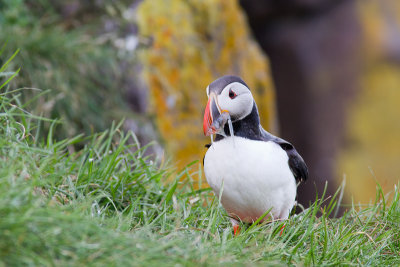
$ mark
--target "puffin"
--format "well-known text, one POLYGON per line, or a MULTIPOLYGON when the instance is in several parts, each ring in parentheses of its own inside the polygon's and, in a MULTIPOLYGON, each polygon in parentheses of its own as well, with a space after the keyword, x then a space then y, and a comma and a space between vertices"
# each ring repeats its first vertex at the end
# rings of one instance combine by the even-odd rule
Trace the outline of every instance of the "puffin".
POLYGON ((204 172, 208 183, 226 211, 232 224, 233 230, 235 236, 240 233, 240 222, 249 223, 268 220, 282 220, 287 219, 296 202, 296 193, 299 182, 307 180, 308 176, 308 170, 307 165, 291 143, 268 132, 261 127, 258 109, 249 87, 239 76, 227 75, 217 79, 207 86, 206 91, 208 99, 204 114, 203 127, 204 134, 211 137, 211 144, 205 146, 208 148, 203 160, 204 172))

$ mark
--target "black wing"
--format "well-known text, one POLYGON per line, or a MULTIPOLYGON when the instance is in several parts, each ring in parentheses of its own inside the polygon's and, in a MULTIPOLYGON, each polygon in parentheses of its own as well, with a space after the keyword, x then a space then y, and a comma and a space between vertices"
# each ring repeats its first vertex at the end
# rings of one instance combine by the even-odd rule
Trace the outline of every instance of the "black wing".
POLYGON ((289 158, 288 163, 291 170, 297 182, 304 181, 308 179, 308 168, 302 157, 301 157, 292 144, 286 141, 285 140, 275 136, 262 129, 262 136, 265 141, 272 141, 276 143, 281 146, 282 149, 285 150, 289 158))
POLYGON ((281 148, 285 150, 289 158, 288 163, 291 170, 297 182, 303 181, 307 180, 308 176, 308 168, 302 157, 299 154, 293 146, 293 145, 286 141, 282 139, 282 141, 279 140, 277 143, 281 146, 281 148))

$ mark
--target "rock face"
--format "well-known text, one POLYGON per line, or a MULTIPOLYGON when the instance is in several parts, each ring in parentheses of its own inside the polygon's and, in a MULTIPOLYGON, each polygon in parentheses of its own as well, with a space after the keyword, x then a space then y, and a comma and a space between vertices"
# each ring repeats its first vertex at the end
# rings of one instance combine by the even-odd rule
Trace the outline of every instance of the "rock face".
POLYGON ((140 38, 149 44, 142 51, 141 56, 150 93, 150 108, 153 113, 167 152, 167 158, 173 157, 180 168, 195 160, 201 160, 205 152, 204 144, 210 141, 204 137, 202 131, 202 116, 207 99, 205 89, 208 84, 218 77, 227 74, 234 74, 242 77, 250 87, 257 102, 264 127, 276 133, 275 107, 273 90, 266 58, 257 45, 250 37, 245 19, 236 1, 215 0, 197 1, 171 0, 172 1, 154 0, 142 2, 137 13, 140 38))
MULTIPOLYGON (((396 0, 375 1, 333 0, 293 0, 289 1, 273 0, 262 1, 252 0, 241 0, 241 4, 248 16, 249 23, 257 40, 269 57, 276 89, 281 135, 294 143, 309 165, 311 180, 315 181, 317 190, 322 192, 325 181, 329 181, 328 193, 332 193, 345 175, 347 180, 346 192, 348 196, 352 195, 355 201, 367 202, 375 197, 375 183, 379 182, 386 191, 390 191, 399 180, 398 150, 400 133, 398 127, 400 119, 399 105, 400 93, 399 67, 400 57, 400 2, 396 0)), ((303 204, 314 199, 315 185, 310 182, 299 188, 299 199, 303 204)))

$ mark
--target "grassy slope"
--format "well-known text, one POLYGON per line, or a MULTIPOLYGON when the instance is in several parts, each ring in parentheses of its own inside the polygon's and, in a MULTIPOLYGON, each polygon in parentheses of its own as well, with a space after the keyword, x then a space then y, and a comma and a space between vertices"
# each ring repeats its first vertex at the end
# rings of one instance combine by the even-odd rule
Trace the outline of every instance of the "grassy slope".
MULTIPOLYGON (((210 190, 194 190, 193 180, 195 176, 202 177, 201 168, 196 164, 191 166, 196 170, 184 170, 177 173, 166 167, 157 167, 128 144, 128 140, 135 136, 122 134, 117 125, 105 132, 86 139, 80 136, 75 138, 56 142, 51 136, 44 138, 36 131, 38 123, 56 124, 37 117, 23 110, 24 106, 18 99, 19 90, 12 92, 5 85, 0 92, 0 261, 5 265, 115 265, 185 265, 202 264, 207 265, 256 264, 337 265, 400 265, 400 191, 396 188, 391 201, 385 201, 378 191, 376 204, 360 208, 351 207, 341 219, 330 219, 326 217, 335 207, 334 200, 325 211, 320 208, 320 201, 304 212, 287 220, 283 235, 278 234, 284 222, 276 222, 245 228, 239 237, 233 238, 227 217, 215 198, 210 197, 210 190), (69 152, 70 145, 84 140, 89 143, 81 151, 69 152), (322 216, 316 217, 318 211, 322 216), (165 183, 168 178, 171 182, 165 183)), ((6 79, 2 76, 0 86, 6 79)))

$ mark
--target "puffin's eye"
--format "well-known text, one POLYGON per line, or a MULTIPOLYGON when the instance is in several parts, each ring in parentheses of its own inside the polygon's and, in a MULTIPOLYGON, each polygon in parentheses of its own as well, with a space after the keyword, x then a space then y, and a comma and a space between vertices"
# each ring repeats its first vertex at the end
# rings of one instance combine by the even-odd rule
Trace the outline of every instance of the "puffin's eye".
POLYGON ((230 89, 229 93, 229 97, 232 99, 233 99, 238 95, 236 93, 231 90, 233 89, 230 89))

